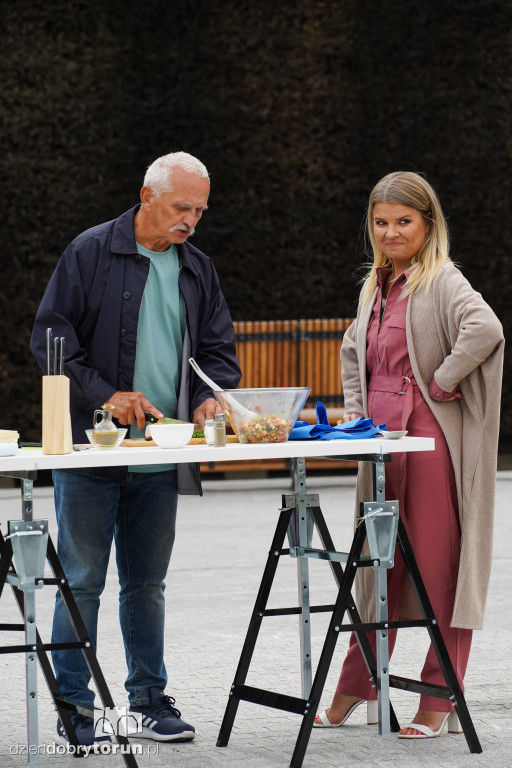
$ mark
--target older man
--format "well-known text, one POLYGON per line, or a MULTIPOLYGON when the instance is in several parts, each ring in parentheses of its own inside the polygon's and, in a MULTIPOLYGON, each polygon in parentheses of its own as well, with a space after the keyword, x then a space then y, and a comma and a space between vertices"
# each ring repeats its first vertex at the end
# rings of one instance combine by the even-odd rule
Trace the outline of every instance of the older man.
MULTIPOLYGON (((114 406, 113 416, 123 425, 131 425, 131 437, 143 434, 146 413, 195 421, 200 426, 220 408, 207 386, 192 373, 186 362, 191 355, 222 388, 235 388, 240 378, 232 321, 211 259, 187 242, 207 207, 210 187, 207 169, 199 160, 181 151, 160 157, 147 169, 140 195, 141 203, 118 218, 83 232, 65 250, 49 283, 36 316, 31 348, 40 366, 45 367, 45 328, 66 339, 65 372, 71 383, 73 442, 84 442, 84 429, 91 426, 93 411, 108 402, 114 406)), ((53 471, 58 534, 58 553, 91 640, 96 643, 99 600, 105 581, 111 545, 114 537, 120 586, 120 619, 128 671, 126 682, 131 711, 142 714, 143 732, 136 735, 164 742, 194 738, 194 728, 183 720, 173 698, 163 693, 168 680, 164 663, 164 581, 173 547, 178 493, 200 493, 199 473, 196 465, 164 465, 53 471)), ((71 703, 91 708, 95 694, 89 689, 90 673, 80 650, 53 651, 54 670, 62 693, 71 703)), ((76 640, 64 604, 58 594, 55 608, 52 642, 76 640)), ((79 741, 87 746, 108 736, 95 736, 93 719, 76 711, 72 716, 79 741)), ((67 742, 60 718, 57 725, 57 740, 67 742)))

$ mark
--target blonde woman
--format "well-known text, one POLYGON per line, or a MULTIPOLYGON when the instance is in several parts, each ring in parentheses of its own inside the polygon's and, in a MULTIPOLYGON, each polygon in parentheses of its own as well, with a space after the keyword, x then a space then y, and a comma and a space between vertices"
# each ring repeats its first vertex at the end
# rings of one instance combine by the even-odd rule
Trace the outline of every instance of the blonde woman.
MULTIPOLYGON (((432 452, 406 454, 386 465, 386 499, 400 499, 400 512, 457 677, 462 687, 471 646, 472 630, 482 626, 491 562, 492 528, 504 339, 501 325, 493 312, 450 259, 446 222, 435 191, 423 177, 413 172, 394 172, 381 179, 370 194, 367 227, 374 258, 362 288, 356 320, 345 335, 341 356, 347 420, 358 415, 372 416, 375 423, 386 423, 389 430, 407 429, 410 435, 435 437, 436 450, 432 452)), ((362 702, 376 699, 357 641, 353 635, 331 706, 315 718, 315 727, 339 727, 362 702)), ((449 731, 460 731, 451 701, 422 694, 417 712, 411 723, 400 730, 399 738, 432 738, 440 735, 447 721, 449 731)), ((416 605, 400 557, 388 574, 389 619, 414 618, 416 605)), ((373 574, 359 573, 356 593, 362 619, 370 622, 374 596, 373 574)), ((429 648, 420 676, 425 683, 446 685, 433 647, 429 648)), ((358 499, 371 498, 371 477, 363 464, 358 477, 358 499)), ((396 630, 389 635, 391 653, 396 639, 396 630)))

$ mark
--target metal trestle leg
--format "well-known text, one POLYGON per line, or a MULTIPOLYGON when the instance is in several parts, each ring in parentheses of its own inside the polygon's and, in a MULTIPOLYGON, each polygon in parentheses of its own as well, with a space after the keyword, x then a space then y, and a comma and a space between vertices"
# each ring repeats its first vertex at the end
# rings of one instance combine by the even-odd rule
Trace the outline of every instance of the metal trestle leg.
POLYGON ((319 505, 318 494, 306 494, 304 459, 295 459, 295 493, 284 494, 280 514, 227 705, 217 742, 218 747, 227 746, 240 700, 283 710, 300 715, 302 721, 290 764, 291 768, 301 768, 337 641, 341 632, 355 632, 372 683, 377 690, 379 705, 379 734, 385 735, 399 730, 399 724, 390 701, 389 688, 398 688, 450 699, 456 707, 470 751, 476 753, 482 750, 414 558, 404 527, 398 516, 398 502, 384 500, 384 464, 390 457, 364 455, 345 457, 349 460, 371 461, 373 466, 374 501, 362 504, 359 524, 356 528, 349 554, 336 551, 319 505), (245 685, 262 620, 271 615, 299 615, 300 626, 302 698, 295 697, 245 685), (403 627, 425 627, 428 631, 446 681, 446 686, 435 686, 389 674, 388 631, 403 627), (389 621, 387 599, 387 570, 393 566, 397 551, 402 558, 424 618, 414 621, 389 621), (297 567, 299 599, 296 607, 272 609, 266 607, 280 557, 285 555, 297 558, 297 567), (308 558, 327 560, 339 589, 335 604, 312 606, 309 599, 308 558), (351 595, 356 574, 360 567, 373 567, 375 575, 376 621, 363 623, 351 595), (331 612, 331 618, 314 677, 312 671, 310 620, 313 614, 324 611, 331 612), (312 548, 313 533, 317 530, 323 549, 312 548), (376 631, 376 659, 368 637, 370 631, 376 631), (362 555, 367 535, 370 555, 362 555), (282 548, 288 531, 289 549, 282 548), (350 621, 344 624, 345 613, 350 621))

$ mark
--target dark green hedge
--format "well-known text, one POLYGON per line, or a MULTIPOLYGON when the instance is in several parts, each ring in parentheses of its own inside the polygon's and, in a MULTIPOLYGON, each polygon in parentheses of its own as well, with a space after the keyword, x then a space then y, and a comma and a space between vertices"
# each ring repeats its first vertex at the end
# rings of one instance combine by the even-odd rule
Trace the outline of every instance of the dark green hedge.
MULTIPOLYGON (((136 202, 145 168, 158 155, 183 148, 203 159, 212 174, 210 210, 201 223, 194 242, 214 258, 234 319, 353 316, 357 292, 355 272, 363 260, 359 236, 369 189, 390 170, 409 169, 424 172, 440 194, 451 229, 454 257, 510 330, 512 282, 509 253, 512 223, 509 189, 512 124, 510 31, 512 4, 503 2, 403 0, 387 4, 358 0, 344 2, 195 0, 129 2, 5 0, 2 4, 1 174, 4 192, 2 217, 3 247, 0 310, 3 338, 0 348, 0 394, 4 412, 1 427, 18 428, 26 441, 40 436, 40 376, 28 348, 33 318, 46 283, 63 248, 81 230, 117 215, 136 202)), ((510 363, 507 359, 502 428, 504 438, 512 438, 510 363)))

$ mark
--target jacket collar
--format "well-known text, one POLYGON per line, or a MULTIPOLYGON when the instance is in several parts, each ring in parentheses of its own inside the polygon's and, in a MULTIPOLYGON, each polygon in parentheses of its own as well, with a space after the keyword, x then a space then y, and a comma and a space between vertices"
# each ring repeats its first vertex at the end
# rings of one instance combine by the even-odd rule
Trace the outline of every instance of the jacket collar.
POLYGON ((392 270, 388 267, 378 267, 376 271, 377 273, 377 285, 381 288, 390 274, 392 270))
MULTIPOLYGON (((376 271, 377 271, 377 284, 381 289, 391 272, 391 267, 378 267, 376 271)), ((396 283, 405 282, 410 274, 411 270, 410 269, 400 275, 395 280, 396 283)))
MULTIPOLYGON (((140 203, 124 213, 115 220, 112 238, 112 253, 131 255, 137 254, 137 248, 134 231, 134 217, 140 207, 140 203)), ((200 253, 197 248, 186 242, 181 244, 177 244, 177 248, 181 266, 189 269, 196 275, 198 274, 196 262, 194 257, 196 253, 200 253)))
POLYGON ((140 203, 128 211, 124 213, 115 220, 113 231, 111 248, 113 253, 124 254, 136 254, 137 250, 134 232, 134 216, 140 207, 140 203))
POLYGON ((178 254, 181 267, 187 268, 197 276, 199 273, 197 267, 197 261, 194 254, 202 253, 189 243, 185 242, 185 243, 177 245, 178 254))

